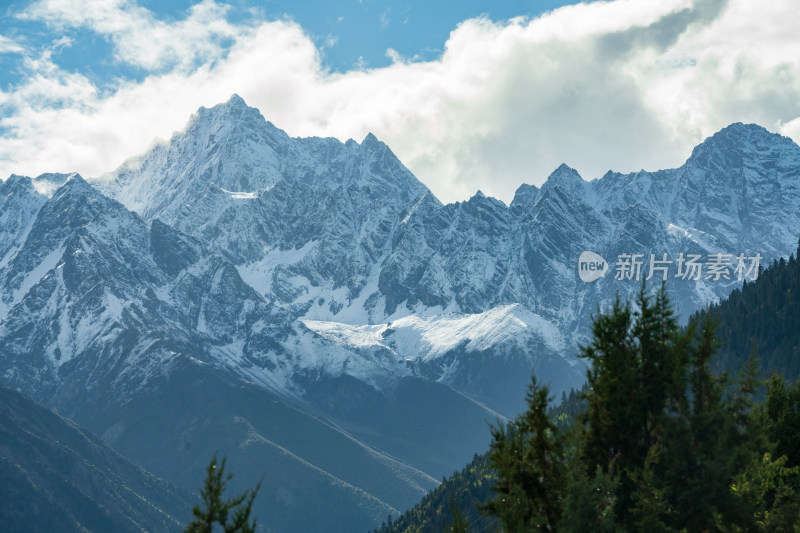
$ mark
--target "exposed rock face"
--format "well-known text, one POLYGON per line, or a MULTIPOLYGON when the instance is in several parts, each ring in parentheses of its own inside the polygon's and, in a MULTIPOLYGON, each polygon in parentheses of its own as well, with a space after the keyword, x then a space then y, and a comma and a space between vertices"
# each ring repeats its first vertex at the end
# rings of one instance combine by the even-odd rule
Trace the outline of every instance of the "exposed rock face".
MULTIPOLYGON (((590 183, 562 164, 540 188, 523 185, 510 206, 478 193, 468 201, 443 206, 374 135, 356 141, 290 138, 235 96, 227 103, 197 112, 184 132, 91 184, 76 175, 13 176, 0 184, 0 375, 3 381, 74 418, 158 474, 189 487, 219 436, 204 417, 170 391, 201 395, 197 383, 206 383, 219 404, 202 405, 237 437, 226 440, 232 449, 271 450, 279 472, 306 472, 280 498, 290 502, 319 481, 356 511, 341 520, 350 527, 368 528, 388 512, 408 504, 487 442, 484 420, 518 411, 532 369, 558 393, 581 384, 585 370, 575 347, 586 339, 591 314, 620 294, 625 298, 639 288, 641 281, 615 279, 620 254, 641 254, 646 276, 650 254, 675 260, 682 254, 760 254, 765 262, 795 250, 800 229, 800 147, 757 126, 734 124, 706 140, 679 169, 621 175, 611 172, 590 183), (587 249, 608 260, 608 274, 590 284, 579 280, 578 257, 587 249), (177 403, 141 427, 153 440, 152 449, 138 450, 133 430, 142 412, 159 409, 160 402, 177 403), (301 444, 311 439, 343 439, 336 453, 327 456, 301 444), (280 430, 269 425, 265 412, 293 422, 280 430), (460 420, 445 437, 434 430, 446 420, 460 420), (260 414, 241 402, 255 402, 273 406, 260 414), (362 475, 364 461, 373 466, 369 480, 362 475)), ((731 267, 728 279, 679 280, 674 262, 667 284, 683 318, 739 285, 731 267)), ((291 523, 289 506, 267 509, 279 529, 291 523)), ((237 464, 249 471, 261 455, 241 452, 237 464)))

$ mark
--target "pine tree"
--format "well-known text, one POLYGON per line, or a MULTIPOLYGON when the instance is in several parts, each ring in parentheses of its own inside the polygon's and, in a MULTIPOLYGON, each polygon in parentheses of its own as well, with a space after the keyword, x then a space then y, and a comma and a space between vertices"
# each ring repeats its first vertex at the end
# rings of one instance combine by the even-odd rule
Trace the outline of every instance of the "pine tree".
POLYGON ((800 384, 788 388, 782 377, 773 377, 769 384, 765 403, 752 403, 760 387, 758 358, 754 349, 735 381, 711 369, 719 348, 712 312, 691 320, 686 328, 679 328, 663 288, 652 298, 640 292, 635 311, 617 301, 610 311, 594 318, 592 342, 580 351, 591 363, 581 400, 576 394, 562 395, 562 406, 549 417, 547 387, 539 387, 533 378, 528 397, 528 410, 510 423, 493 428, 488 463, 497 475, 492 489, 497 497, 482 508, 499 519, 505 532, 545 530, 569 533, 583 531, 775 531, 800 533, 800 384))
POLYGON ((691 354, 692 360, 690 383, 692 410, 690 419, 691 447, 687 452, 692 461, 692 467, 683 483, 679 513, 683 519, 683 525, 690 531, 705 531, 714 530, 718 523, 717 515, 731 506, 730 484, 734 474, 733 456, 738 443, 733 429, 734 421, 723 401, 723 394, 727 385, 727 376, 714 376, 710 369, 710 362, 719 344, 714 334, 716 323, 708 320, 704 325, 697 345, 691 354))
POLYGON ((617 301, 609 312, 596 317, 593 326, 593 342, 580 353, 592 363, 587 375, 589 387, 587 394, 588 409, 583 417, 582 458, 587 475, 600 470, 616 481, 615 516, 618 527, 630 530, 641 528, 662 529, 714 530, 723 514, 731 519, 737 512, 729 489, 735 470, 747 463, 747 454, 741 453, 743 436, 746 430, 741 421, 748 408, 747 398, 755 385, 748 382, 741 390, 741 398, 732 404, 725 397, 727 377, 713 375, 709 366, 718 346, 714 333, 716 323, 706 319, 698 336, 696 324, 692 323, 683 331, 678 327, 663 286, 654 297, 647 296, 643 287, 637 300, 638 312, 617 301))
POLYGON ((671 355, 675 335, 678 330, 677 323, 668 301, 664 284, 654 299, 647 297, 643 283, 638 298, 639 313, 633 328, 633 334, 638 344, 640 371, 639 403, 642 410, 642 439, 645 447, 652 445, 656 438, 657 426, 665 405, 669 382, 675 362, 671 355))
POLYGON ((629 304, 622 305, 617 299, 609 313, 600 315, 593 321, 593 343, 581 349, 581 357, 588 359, 591 364, 586 376, 589 389, 587 395, 588 409, 581 419, 587 426, 584 450, 588 473, 593 473, 598 467, 607 472, 624 468, 631 459, 632 449, 641 440, 639 403, 631 400, 638 388, 639 378, 639 365, 632 335, 632 314, 629 304))
POLYGON ((451 504, 450 511, 451 513, 452 523, 449 529, 449 533, 468 533, 469 529, 469 523, 460 508, 456 504, 451 504))
POLYGON ((216 452, 207 468, 207 474, 203 487, 200 491, 203 507, 195 506, 193 510, 194 520, 184 529, 185 533, 213 533, 214 524, 219 524, 225 533, 255 533, 256 520, 250 521, 250 516, 252 505, 260 487, 260 483, 253 489, 226 500, 223 497, 227 484, 232 478, 232 474, 225 474, 226 458, 218 462, 216 452))
POLYGON ((647 404, 642 386, 642 369, 641 342, 637 336, 646 335, 646 345, 656 336, 652 330, 654 325, 651 320, 649 300, 642 298, 640 304, 648 319, 646 326, 641 320, 635 324, 633 313, 629 304, 622 305, 617 299, 609 312, 596 317, 593 323, 593 342, 588 346, 582 347, 580 356, 591 362, 587 375, 589 389, 587 394, 588 410, 582 418, 585 430, 583 441, 583 459, 587 474, 592 475, 599 470, 617 480, 615 512, 620 523, 626 524, 629 510, 632 506, 633 483, 629 473, 643 463, 646 453, 647 417, 647 404))
POLYGON ((786 455, 788 467, 800 466, 800 414, 800 378, 793 387, 787 388, 783 379, 777 375, 773 375, 768 384, 767 409, 770 424, 769 431, 771 439, 777 444, 776 452, 779 456, 786 455))
POLYGON ((568 443, 566 450, 566 484, 563 511, 561 520, 558 526, 558 531, 564 533, 581 533, 589 531, 600 533, 613 533, 617 531, 615 520, 616 494, 618 486, 617 480, 599 468, 591 474, 587 473, 583 464, 580 460, 578 447, 583 445, 577 437, 578 433, 573 428, 567 434, 566 439, 568 443))
POLYGON ((492 490, 497 496, 482 508, 490 514, 497 516, 507 533, 524 532, 534 530, 555 531, 562 514, 564 483, 563 446, 556 424, 547 416, 549 389, 545 386, 539 386, 534 375, 527 396, 528 410, 510 423, 492 428, 492 442, 489 454, 490 465, 497 471, 498 480, 492 490))

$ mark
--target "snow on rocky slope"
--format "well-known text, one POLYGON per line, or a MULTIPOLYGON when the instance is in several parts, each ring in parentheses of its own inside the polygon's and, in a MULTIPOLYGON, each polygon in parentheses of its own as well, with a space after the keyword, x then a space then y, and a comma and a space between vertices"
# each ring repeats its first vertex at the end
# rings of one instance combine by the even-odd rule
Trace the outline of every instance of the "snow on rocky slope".
MULTIPOLYGON (((78 334, 79 318, 67 318, 71 304, 50 293, 48 308, 66 332, 39 335, 53 340, 42 349, 53 369, 87 350, 86 338, 113 338, 101 327, 138 314, 125 312, 135 303, 169 309, 170 331, 214 341, 201 343, 217 355, 202 355, 289 396, 304 394, 293 378, 297 373, 347 374, 377 386, 398 376, 421 375, 458 387, 477 400, 509 413, 520 404, 502 406, 475 390, 491 390, 480 368, 508 366, 509 373, 539 366, 557 393, 581 382, 583 367, 575 357, 577 344, 585 339, 591 314, 618 294, 629 295, 639 287, 637 279, 615 279, 616 260, 623 254, 641 254, 643 276, 647 276, 649 254, 674 260, 681 254, 761 255, 765 262, 792 251, 800 231, 800 148, 791 141, 753 125, 733 124, 700 144, 681 168, 623 175, 611 172, 589 183, 564 164, 539 188, 522 185, 510 207, 479 192, 469 201, 443 205, 399 162, 388 147, 369 134, 364 142, 290 138, 235 95, 227 103, 197 111, 184 131, 91 184, 104 195, 87 195, 67 206, 59 198, 83 179, 52 174, 32 180, 15 176, 4 182, 0 259, 2 331, 11 331, 19 304, 39 285, 60 284, 60 268, 81 253, 108 267, 109 288, 125 283, 125 288, 96 295, 96 314, 78 334), (577 270, 578 256, 588 249, 607 259, 611 273, 592 283, 581 282, 577 270), (114 199, 138 214, 122 213, 100 224, 91 209, 114 199), (114 245, 95 254, 85 224, 88 220, 114 245), (242 300, 222 307, 229 316, 204 302, 216 292, 242 300), (471 331, 494 330, 479 342, 462 336, 464 323, 471 331), (374 338, 379 330, 386 336, 365 347, 359 339, 374 338), (526 319, 497 320, 512 310, 526 319), (406 336, 428 341, 405 344, 406 336), (472 365, 457 363, 472 354, 472 365), (198 278, 211 293, 202 295, 198 278)), ((727 293, 739 283, 731 263, 727 279, 667 279, 682 316, 727 293)))
MULTIPOLYGON (((291 138, 234 95, 226 104, 198 111, 184 131, 94 184, 149 221, 159 220, 199 240, 237 266, 241 278, 267 300, 285 309, 299 338, 307 332, 297 321, 338 323, 340 328, 374 326, 413 316, 424 322, 443 313, 478 316, 516 303, 541 322, 552 324, 562 339, 557 349, 534 329, 529 330, 543 349, 510 356, 509 336, 497 335, 493 350, 502 361, 522 356, 530 368, 541 358, 564 360, 550 381, 557 392, 580 382, 582 369, 574 358, 577 344, 585 339, 591 314, 621 293, 625 297, 638 289, 639 281, 613 279, 620 254, 641 254, 646 277, 650 254, 675 261, 680 254, 732 254, 761 255, 765 262, 793 251, 800 231, 800 148, 790 140, 753 125, 733 124, 699 145, 679 169, 623 175, 611 172, 588 183, 566 165, 557 168, 540 189, 522 185, 510 207, 479 192, 468 201, 443 206, 393 155, 388 147, 369 134, 364 142, 291 138), (579 280, 577 260, 583 250, 595 251, 608 261, 611 274, 590 285, 579 280)), ((683 317, 739 285, 731 265, 729 279, 668 279, 668 286, 683 317)), ((359 366, 359 358, 345 357, 351 372, 403 373, 406 367, 387 355, 383 362, 371 360, 368 371, 359 366)), ((324 342, 316 349, 340 354, 328 370, 344 368, 341 343, 324 342)), ((348 346, 351 352, 364 352, 357 346, 348 346)))
MULTIPOLYGON (((371 134, 361 142, 289 137, 235 95, 226 103, 196 112, 185 130, 106 176, 87 181, 76 175, 13 176, 0 184, 0 374, 2 381, 79 420, 130 455, 139 453, 131 428, 143 423, 136 409, 156 409, 172 391, 195 391, 198 383, 212 382, 223 402, 206 406, 220 422, 234 420, 242 439, 232 447, 258 442, 273 452, 284 471, 331 483, 331 490, 360 509, 348 524, 369 524, 370 518, 414 500, 439 474, 459 465, 484 442, 468 437, 499 414, 512 415, 520 409, 531 370, 557 394, 581 384, 585 369, 576 354, 597 308, 638 291, 640 279, 616 279, 626 255, 639 257, 646 277, 651 257, 669 259, 667 285, 682 318, 738 286, 735 256, 762 257, 762 264, 794 251, 800 231, 800 146, 755 125, 732 124, 700 144, 680 168, 654 172, 612 173, 589 182, 563 164, 539 187, 522 185, 510 206, 479 192, 467 201, 443 205, 371 134), (341 439, 336 459, 260 418, 270 411, 323 440, 341 439), (608 261, 606 276, 584 283, 577 266, 583 251, 591 251, 608 261), (694 254, 706 262, 704 274, 688 280, 679 276, 679 259, 694 254), (714 280, 707 263, 716 253, 728 254, 725 275, 714 280), (353 458, 365 454, 375 476, 365 478, 353 458), (273 410, 243 412, 242 397, 273 410), (457 421, 445 436, 433 430, 446 421, 457 421)), ((140 456, 145 465, 175 482, 184 482, 215 433, 186 404, 147 427, 151 435, 161 435, 157 422, 175 430, 140 456), (185 428, 180 417, 196 420, 185 428)), ((657 270, 650 286, 661 282, 657 270)))

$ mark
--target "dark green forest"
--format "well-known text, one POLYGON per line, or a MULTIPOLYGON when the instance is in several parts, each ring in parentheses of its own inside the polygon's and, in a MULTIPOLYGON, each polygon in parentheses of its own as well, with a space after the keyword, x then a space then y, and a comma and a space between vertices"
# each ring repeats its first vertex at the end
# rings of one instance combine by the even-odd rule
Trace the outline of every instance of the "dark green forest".
POLYGON ((610 310, 595 317, 591 341, 580 354, 591 363, 585 389, 563 397, 555 410, 548 389, 532 380, 528 396, 528 410, 512 421, 492 427, 492 447, 425 497, 419 504, 391 523, 386 523, 378 532, 499 531, 800 531, 800 383, 798 373, 800 267, 794 255, 763 271, 756 282, 746 284, 725 301, 691 317, 688 327, 680 328, 664 289, 648 296, 643 288, 634 305, 618 302, 610 310))
POLYGON ((766 375, 777 373, 783 375, 790 383, 800 377, 800 261, 798 261, 798 254, 791 255, 788 260, 781 259, 762 271, 755 282, 745 282, 742 288, 734 290, 726 300, 712 306, 697 315, 697 320, 716 319, 718 323, 716 334, 722 345, 715 356, 714 367, 716 371, 735 371, 745 363, 751 351, 756 347, 762 372, 766 375))

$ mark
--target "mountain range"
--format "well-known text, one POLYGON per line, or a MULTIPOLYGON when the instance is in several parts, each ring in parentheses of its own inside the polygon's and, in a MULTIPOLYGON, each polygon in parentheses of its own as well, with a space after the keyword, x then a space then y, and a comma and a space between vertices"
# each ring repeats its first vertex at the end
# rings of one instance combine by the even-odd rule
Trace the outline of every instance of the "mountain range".
POLYGON ((672 260, 667 286, 683 317, 715 301, 741 284, 734 271, 737 254, 771 260, 794 251, 800 230, 800 146, 756 125, 732 124, 697 146, 682 167, 655 172, 609 173, 590 182, 563 164, 540 187, 522 185, 510 205, 478 193, 467 201, 444 205, 371 133, 362 142, 290 137, 235 95, 228 102, 193 114, 186 128, 108 175, 87 180, 76 174, 47 174, 34 178, 12 176, 0 184, 0 380, 87 428, 124 456, 158 476, 193 491, 199 485, 205 464, 216 449, 226 454, 240 488, 265 480, 255 509, 261 523, 276 531, 349 531, 370 528, 409 505, 489 442, 487 423, 519 412, 532 370, 557 394, 582 385, 586 366, 575 355, 596 309, 639 289, 640 279, 616 279, 624 254, 656 257, 672 260), (727 278, 676 278, 677 258, 694 254, 706 260, 716 253, 730 254, 727 278), (579 277, 579 258, 585 250, 607 260, 606 275, 587 284, 579 277))

